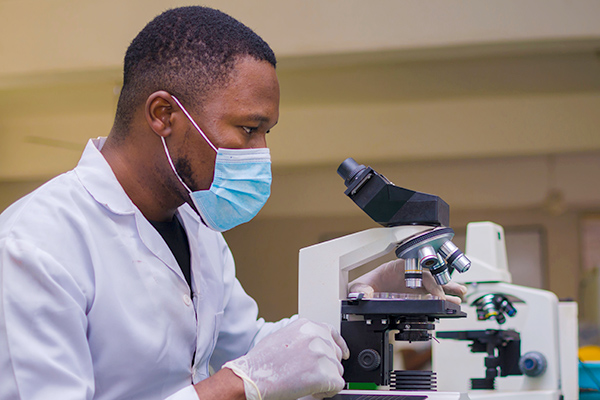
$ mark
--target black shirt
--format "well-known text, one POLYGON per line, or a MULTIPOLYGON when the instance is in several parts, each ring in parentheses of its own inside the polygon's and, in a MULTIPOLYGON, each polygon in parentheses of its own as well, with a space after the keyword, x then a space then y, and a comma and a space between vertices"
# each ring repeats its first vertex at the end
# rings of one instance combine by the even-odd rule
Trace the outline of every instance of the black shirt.
POLYGON ((167 244, 173 254, 179 265, 188 284, 191 290, 191 268, 189 244, 185 230, 178 217, 175 215, 171 221, 165 222, 149 221, 160 234, 167 244))

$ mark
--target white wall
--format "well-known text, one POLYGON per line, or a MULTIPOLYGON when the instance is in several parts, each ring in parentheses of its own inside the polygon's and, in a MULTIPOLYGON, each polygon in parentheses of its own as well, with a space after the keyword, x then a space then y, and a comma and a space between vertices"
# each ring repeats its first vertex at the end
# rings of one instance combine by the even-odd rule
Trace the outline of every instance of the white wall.
MULTIPOLYGON (((341 161, 350 156, 379 170, 399 185, 440 195, 452 206, 452 226, 461 231, 468 221, 488 219, 510 228, 539 227, 546 235, 547 286, 563 297, 578 296, 581 252, 579 221, 584 215, 600 210, 600 133, 600 72, 597 50, 600 46, 600 2, 593 0, 406 0, 327 0, 261 1, 217 0, 205 2, 232 14, 260 33, 273 47, 279 58, 278 72, 282 91, 281 121, 268 138, 273 154, 275 179, 272 198, 257 220, 227 235, 239 262, 241 278, 262 306, 266 317, 279 317, 294 311, 297 249, 316 242, 325 234, 342 233, 374 226, 343 194, 343 185, 335 170, 341 161), (553 188, 563 196, 550 208, 546 200, 553 188), (258 244, 247 237, 269 239, 258 244)), ((168 7, 190 3, 167 1, 0 0, 0 209, 49 178, 74 166, 88 137, 106 135, 111 126, 120 84, 122 57, 129 42, 148 20, 168 7)))

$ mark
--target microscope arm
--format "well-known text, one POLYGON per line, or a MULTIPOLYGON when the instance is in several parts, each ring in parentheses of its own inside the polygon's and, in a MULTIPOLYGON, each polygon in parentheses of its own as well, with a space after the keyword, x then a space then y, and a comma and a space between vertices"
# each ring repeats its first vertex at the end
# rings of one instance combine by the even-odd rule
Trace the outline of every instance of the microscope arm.
POLYGON ((320 322, 328 323, 339 330, 341 319, 341 301, 347 297, 348 275, 350 271, 370 261, 389 253, 395 249, 397 244, 414 235, 432 229, 430 226, 418 226, 413 225, 388 228, 375 228, 342 237, 301 249, 299 256, 299 315, 320 322))

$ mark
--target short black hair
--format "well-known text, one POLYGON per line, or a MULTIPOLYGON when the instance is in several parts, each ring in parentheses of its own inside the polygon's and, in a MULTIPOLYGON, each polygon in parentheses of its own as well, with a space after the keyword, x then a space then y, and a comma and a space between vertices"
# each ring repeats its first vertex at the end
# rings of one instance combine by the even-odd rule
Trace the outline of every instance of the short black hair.
POLYGON ((274 53, 267 43, 248 27, 230 16, 216 9, 197 6, 190 6, 167 10, 148 23, 133 40, 128 48, 124 59, 123 84, 117 107, 115 126, 122 134, 128 129, 136 107, 155 91, 164 90, 178 97, 183 103, 195 106, 201 104, 202 100, 216 85, 226 83, 237 60, 245 56, 250 56, 260 61, 266 61, 276 67, 276 59, 274 53))

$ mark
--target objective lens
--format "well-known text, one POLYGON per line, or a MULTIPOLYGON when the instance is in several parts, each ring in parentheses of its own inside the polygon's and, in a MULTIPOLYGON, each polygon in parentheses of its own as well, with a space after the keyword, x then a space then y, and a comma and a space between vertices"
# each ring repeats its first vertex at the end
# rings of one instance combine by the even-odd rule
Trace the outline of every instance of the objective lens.
POLYGON ((405 283, 408 288, 418 288, 422 287, 422 269, 420 265, 415 258, 410 258, 405 260, 405 266, 404 270, 405 278, 405 283))
POLYGON ((484 296, 479 300, 478 313, 478 319, 482 320, 486 320, 493 317, 497 318, 499 314, 494 301, 494 294, 489 294, 484 296))
POLYGON ((503 298, 500 302, 500 306, 499 307, 501 311, 506 313, 508 316, 512 317, 516 314, 517 310, 507 298, 503 298))
POLYGON ((466 272, 470 268, 471 262, 457 246, 449 240, 440 246, 439 251, 448 264, 448 265, 452 267, 461 273, 466 272))
POLYGON ((491 293, 486 295, 475 301, 474 305, 477 307, 477 315, 479 320, 486 320, 491 318, 495 318, 499 324, 504 324, 506 321, 506 315, 512 317, 516 314, 517 310, 512 304, 504 295, 491 293))
POLYGON ((438 258, 438 266, 434 269, 430 270, 437 284, 444 285, 450 282, 451 278, 448 270, 447 265, 439 255, 438 258))
POLYGON ((432 269, 436 268, 439 263, 439 258, 438 260, 437 254, 433 247, 429 245, 421 247, 418 251, 419 264, 421 268, 425 268, 432 269))

